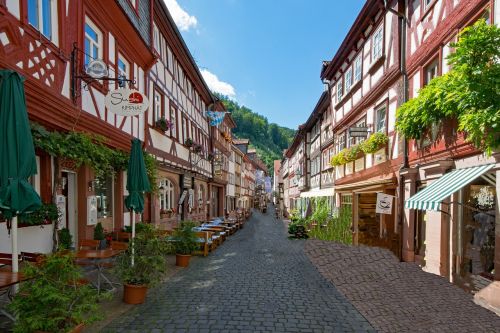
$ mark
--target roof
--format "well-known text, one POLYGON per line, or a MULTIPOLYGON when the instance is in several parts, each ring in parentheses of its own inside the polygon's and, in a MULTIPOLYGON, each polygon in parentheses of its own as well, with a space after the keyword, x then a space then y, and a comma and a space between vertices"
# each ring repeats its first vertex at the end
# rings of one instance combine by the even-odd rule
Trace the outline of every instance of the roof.
POLYGON ((327 90, 325 90, 321 95, 315 107, 306 122, 304 127, 306 131, 310 131, 312 127, 316 124, 319 119, 320 121, 323 114, 328 108, 330 100, 327 95, 329 95, 327 90))

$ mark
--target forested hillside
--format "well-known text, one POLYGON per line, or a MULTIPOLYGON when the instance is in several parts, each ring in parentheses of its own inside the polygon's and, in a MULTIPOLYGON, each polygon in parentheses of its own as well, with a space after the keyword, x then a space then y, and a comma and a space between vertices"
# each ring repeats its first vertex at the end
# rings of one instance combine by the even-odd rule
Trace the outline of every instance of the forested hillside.
POLYGON ((259 155, 268 168, 272 176, 273 168, 273 161, 282 158, 283 150, 287 148, 291 142, 295 134, 295 130, 280 126, 274 123, 269 123, 265 117, 254 112, 250 109, 244 106, 240 106, 237 102, 233 101, 222 95, 217 95, 218 98, 222 100, 226 108, 231 114, 237 125, 233 132, 237 138, 245 138, 250 139, 250 143, 252 147, 256 148, 259 155))

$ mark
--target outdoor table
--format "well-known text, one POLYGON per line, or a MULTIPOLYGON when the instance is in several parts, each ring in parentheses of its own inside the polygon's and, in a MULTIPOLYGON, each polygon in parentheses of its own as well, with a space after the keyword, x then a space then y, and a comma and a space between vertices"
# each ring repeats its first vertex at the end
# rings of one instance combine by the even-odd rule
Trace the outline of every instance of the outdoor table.
POLYGON ((80 259, 88 259, 92 261, 97 270, 97 287, 98 293, 100 293, 101 287, 101 278, 111 287, 110 291, 114 291, 116 289, 114 285, 104 273, 104 266, 105 260, 117 256, 125 250, 103 249, 105 250, 78 250, 75 254, 75 258, 80 259))
MULTIPOLYGON (((9 300, 12 300, 13 296, 12 289, 13 286, 27 279, 19 272, 15 273, 2 269, 0 271, 0 295, 4 295, 6 293, 9 300)), ((2 308, 0 308, 0 313, 4 315, 11 320, 15 322, 15 318, 5 310, 2 308)))

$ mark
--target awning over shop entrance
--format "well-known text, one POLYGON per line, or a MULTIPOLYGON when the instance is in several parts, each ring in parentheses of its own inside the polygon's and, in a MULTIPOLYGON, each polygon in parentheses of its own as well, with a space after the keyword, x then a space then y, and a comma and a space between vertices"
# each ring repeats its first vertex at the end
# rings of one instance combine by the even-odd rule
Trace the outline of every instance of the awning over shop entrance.
POLYGON ((325 189, 317 189, 305 192, 301 192, 300 195, 301 198, 319 197, 334 196, 334 188, 329 188, 325 189))
POLYGON ((430 184, 430 185, 414 195, 405 202, 405 208, 424 210, 432 210, 437 211, 441 210, 441 201, 471 182, 475 179, 494 167, 494 163, 485 165, 455 170, 448 173, 430 184))

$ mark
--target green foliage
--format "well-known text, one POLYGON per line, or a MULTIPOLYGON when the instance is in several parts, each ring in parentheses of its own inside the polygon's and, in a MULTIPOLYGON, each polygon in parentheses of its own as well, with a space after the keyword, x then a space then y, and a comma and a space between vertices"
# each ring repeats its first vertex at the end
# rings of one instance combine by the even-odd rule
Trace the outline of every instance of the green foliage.
POLYGON ((99 223, 97 223, 94 229, 93 239, 96 240, 104 240, 105 238, 104 230, 100 221, 99 223))
MULTIPOLYGON (((70 132, 66 133, 55 131, 49 132, 42 126, 35 123, 31 123, 31 128, 34 144, 37 147, 58 158, 66 158, 74 161, 76 168, 84 164, 89 165, 94 171, 96 178, 100 178, 116 172, 126 170, 129 158, 129 153, 113 148, 108 147, 104 137, 93 134, 78 132, 70 132)), ((151 184, 157 184, 157 176, 156 163, 153 157, 146 153, 144 155, 146 167, 149 178, 151 184)))
POLYGON ((88 324, 101 318, 97 303, 99 299, 96 290, 89 285, 80 283, 83 277, 79 268, 74 263, 74 258, 70 255, 58 253, 47 256, 40 265, 29 265, 23 270, 23 274, 30 279, 28 283, 21 283, 20 288, 9 307, 16 315, 18 319, 14 324, 14 332, 22 333, 36 331, 59 332, 68 332, 76 325, 82 323, 88 324))
POLYGON ((352 210, 350 206, 340 208, 337 214, 332 217, 327 219, 326 224, 319 224, 308 233, 313 238, 322 240, 333 241, 339 242, 345 244, 352 244, 352 234, 351 230, 352 218, 352 210))
POLYGON ((291 222, 288 226, 288 233, 292 235, 291 237, 300 239, 303 238, 308 238, 307 232, 305 227, 307 223, 307 220, 303 218, 299 217, 292 220, 291 221, 291 222))
POLYGON ((142 227, 137 231, 136 236, 131 242, 129 248, 117 258, 116 265, 114 269, 115 273, 125 284, 154 286, 155 284, 159 283, 166 270, 166 264, 165 255, 169 253, 171 245, 160 234, 152 225, 144 223, 142 227), (131 265, 132 255, 132 249, 134 249, 134 266, 131 265))
POLYGON ((237 102, 230 100, 228 97, 216 94, 222 101, 227 110, 230 111, 233 118, 237 125, 233 132, 237 138, 248 138, 271 174, 274 168, 273 161, 282 159, 283 155, 283 150, 288 148, 292 141, 295 135, 295 130, 280 126, 273 123, 270 124, 266 118, 254 112, 250 109, 244 106, 240 106, 237 102))
POLYGON ((348 153, 348 148, 344 148, 344 149, 339 152, 339 153, 335 155, 331 158, 330 162, 332 166, 338 166, 343 165, 349 162, 347 155, 348 153))
POLYGON ((68 228, 64 228, 58 231, 59 246, 58 249, 61 250, 67 250, 71 248, 72 244, 72 237, 68 228))
POLYGON ((58 209, 55 204, 50 203, 48 204, 42 204, 38 210, 28 213, 21 215, 20 220, 21 224, 32 225, 41 225, 49 223, 58 220, 60 214, 58 209))
POLYGON ((177 229, 175 229, 172 237, 174 242, 175 249, 177 254, 190 255, 194 251, 195 251, 198 246, 197 240, 198 238, 195 231, 192 229, 197 225, 191 221, 182 221, 177 229))
POLYGON ((144 159, 146 170, 147 175, 151 186, 151 193, 153 194, 157 194, 159 189, 158 184, 159 184, 158 177, 158 172, 157 163, 155 158, 154 155, 144 152, 144 159))
POLYGON ((458 130, 465 134, 467 140, 490 155, 494 149, 500 147, 500 28, 494 25, 488 25, 483 19, 466 28, 460 33, 458 42, 451 45, 456 49, 448 58, 448 64, 453 68, 443 76, 432 79, 428 85, 421 89, 418 96, 404 104, 398 109, 396 127, 399 132, 408 138, 420 139, 432 124, 438 123, 445 119, 454 118, 458 120, 458 130))
POLYGON ((384 133, 380 132, 376 132, 372 134, 366 140, 359 144, 360 148, 365 154, 369 154, 377 152, 382 146, 386 144, 389 140, 388 136, 384 133))
POLYGON ((360 145, 355 145, 346 149, 345 156, 346 161, 349 162, 355 161, 358 157, 361 152, 362 154, 362 151, 360 147, 360 145))
POLYGON ((318 197, 320 198, 311 199, 314 200, 314 206, 313 213, 310 218, 310 220, 315 222, 320 225, 324 224, 327 220, 331 214, 331 210, 328 201, 326 197, 318 197))

